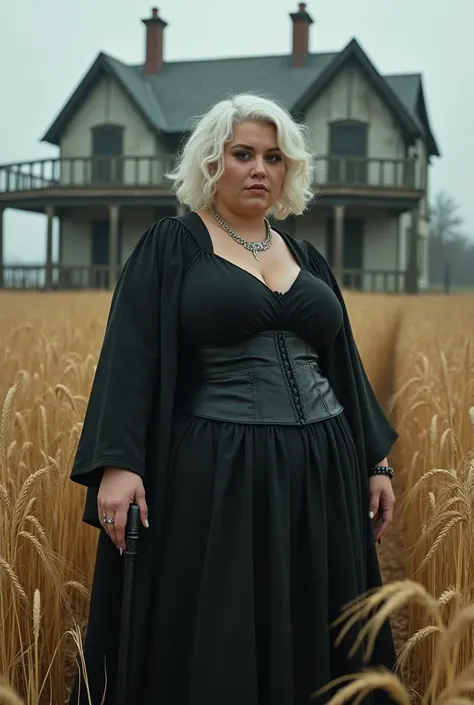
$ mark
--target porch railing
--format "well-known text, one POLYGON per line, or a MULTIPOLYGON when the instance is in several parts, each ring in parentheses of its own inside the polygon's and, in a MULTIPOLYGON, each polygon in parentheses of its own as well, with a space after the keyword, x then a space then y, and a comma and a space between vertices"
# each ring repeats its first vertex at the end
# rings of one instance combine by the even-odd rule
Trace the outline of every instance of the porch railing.
MULTIPOLYGON (((110 270, 108 266, 69 266, 53 264, 51 276, 53 290, 103 290, 109 288, 110 270)), ((405 271, 344 269, 342 284, 344 288, 355 290, 377 292, 403 292, 405 287, 405 271)), ((47 274, 47 269, 45 265, 3 265, 3 287, 7 289, 22 290, 46 290, 47 274)), ((116 278, 121 270, 119 266, 116 273, 116 278)))
POLYGON ((401 270, 375 270, 353 269, 343 269, 342 285, 345 289, 373 292, 400 293, 405 291, 405 271, 401 270))
POLYGON ((85 188, 156 187, 166 187, 169 183, 163 174, 171 167, 173 157, 151 156, 96 156, 94 157, 78 157, 49 159, 0 165, 0 193, 47 189, 72 188, 85 188))
POLYGON ((398 159, 332 156, 317 156, 313 161, 314 179, 316 185, 323 186, 388 189, 412 190, 425 189, 424 176, 417 159, 398 159))
MULTIPOLYGON (((110 268, 106 265, 68 266, 53 264, 51 270, 52 290, 64 290, 109 289, 110 268)), ((47 288, 47 265, 3 265, 3 288, 19 290, 43 290, 47 288)), ((121 268, 117 267, 116 278, 117 278, 121 268)))
MULTIPOLYGON (((174 158, 171 154, 163 156, 107 156, 56 158, 0 165, 0 193, 28 192, 34 190, 88 188, 95 189, 118 188, 157 187, 166 188, 171 184, 164 175, 171 167, 174 158)), ((393 159, 332 156, 325 155, 314 158, 314 178, 315 186, 412 190, 424 188, 423 173, 415 159, 393 159)))

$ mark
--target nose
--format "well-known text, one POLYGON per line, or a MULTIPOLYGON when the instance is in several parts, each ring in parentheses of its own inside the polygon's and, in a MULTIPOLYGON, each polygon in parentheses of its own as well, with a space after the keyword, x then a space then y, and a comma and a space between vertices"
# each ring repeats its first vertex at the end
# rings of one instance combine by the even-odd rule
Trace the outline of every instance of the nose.
POLYGON ((252 172, 252 176, 256 178, 265 178, 267 174, 265 162, 263 156, 258 156, 258 154, 255 158, 253 167, 252 172))

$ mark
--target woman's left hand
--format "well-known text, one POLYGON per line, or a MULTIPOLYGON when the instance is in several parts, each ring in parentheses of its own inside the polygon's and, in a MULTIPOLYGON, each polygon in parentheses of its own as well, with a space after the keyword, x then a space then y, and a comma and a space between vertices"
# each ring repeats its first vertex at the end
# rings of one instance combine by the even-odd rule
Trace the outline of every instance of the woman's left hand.
POLYGON ((389 477, 382 475, 373 475, 369 480, 369 508, 371 518, 376 519, 380 521, 375 533, 375 541, 378 541, 385 533, 389 525, 393 519, 393 513, 395 501, 395 497, 393 492, 392 483, 389 477))

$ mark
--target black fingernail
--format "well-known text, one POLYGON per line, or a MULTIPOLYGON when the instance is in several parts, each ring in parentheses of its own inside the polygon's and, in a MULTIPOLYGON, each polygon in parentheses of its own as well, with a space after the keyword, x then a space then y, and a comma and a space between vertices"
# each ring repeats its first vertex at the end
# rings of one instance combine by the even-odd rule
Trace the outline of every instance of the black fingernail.
POLYGON ((381 539, 378 539, 377 543, 380 544, 381 544, 381 539))

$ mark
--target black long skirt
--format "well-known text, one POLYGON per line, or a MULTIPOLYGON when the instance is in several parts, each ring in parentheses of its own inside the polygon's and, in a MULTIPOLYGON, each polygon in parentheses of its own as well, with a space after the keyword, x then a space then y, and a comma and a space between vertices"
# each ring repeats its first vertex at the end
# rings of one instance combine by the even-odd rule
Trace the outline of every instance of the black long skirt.
MULTIPOLYGON (((164 548, 152 588, 154 597, 147 621, 147 651, 131 689, 134 705, 243 705, 310 705, 314 692, 340 675, 352 673, 365 666, 361 651, 349 658, 356 630, 336 649, 334 643, 338 630, 331 626, 345 604, 381 582, 368 509, 368 496, 361 482, 351 433, 344 414, 336 417, 304 427, 243 425, 185 416, 177 417, 174 429, 171 482, 164 548)), ((102 640, 101 629, 108 629, 107 644, 116 643, 118 623, 113 619, 103 620, 99 606, 110 594, 112 576, 107 567, 117 563, 117 551, 105 535, 100 539, 88 635, 91 690, 99 699, 104 687, 104 666, 94 643, 102 640)), ((393 667, 395 655, 390 628, 387 624, 378 640, 372 664, 393 667)), ((106 705, 112 704, 114 669, 108 675, 106 705)))

